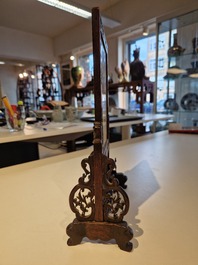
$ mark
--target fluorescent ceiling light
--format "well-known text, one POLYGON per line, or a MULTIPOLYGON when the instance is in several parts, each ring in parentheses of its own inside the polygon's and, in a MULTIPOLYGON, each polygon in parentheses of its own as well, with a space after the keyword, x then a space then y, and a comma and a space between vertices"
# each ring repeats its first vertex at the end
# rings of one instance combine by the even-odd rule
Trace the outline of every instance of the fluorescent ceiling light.
MULTIPOLYGON (((66 3, 58 0, 36 0, 38 1, 51 6, 65 11, 81 17, 88 19, 90 19, 92 15, 91 12, 85 10, 72 5, 66 3)), ((102 16, 102 21, 103 25, 108 27, 110 28, 114 28, 120 25, 120 22, 116 21, 106 17, 102 16)))
POLYGON ((87 19, 90 18, 91 18, 91 12, 89 12, 80 8, 76 7, 71 5, 58 0, 36 0, 38 1, 46 4, 63 10, 71 13, 82 17, 87 19))

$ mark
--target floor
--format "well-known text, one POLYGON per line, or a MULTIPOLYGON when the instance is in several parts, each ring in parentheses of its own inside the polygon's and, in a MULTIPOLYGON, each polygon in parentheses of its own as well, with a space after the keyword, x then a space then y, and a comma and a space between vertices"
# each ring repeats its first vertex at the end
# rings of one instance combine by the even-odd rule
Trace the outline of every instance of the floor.
POLYGON ((49 157, 58 155, 63 154, 66 152, 67 152, 67 150, 65 146, 60 144, 61 143, 54 143, 48 142, 42 143, 43 142, 39 143, 39 153, 40 159, 46 158, 49 157))
MULTIPOLYGON (((39 153, 40 159, 46 158, 48 157, 60 155, 66 153, 67 151, 66 143, 63 142, 59 143, 45 142, 40 142, 39 145, 39 153)), ((77 150, 80 150, 86 148, 88 147, 79 141, 76 147, 77 150)))

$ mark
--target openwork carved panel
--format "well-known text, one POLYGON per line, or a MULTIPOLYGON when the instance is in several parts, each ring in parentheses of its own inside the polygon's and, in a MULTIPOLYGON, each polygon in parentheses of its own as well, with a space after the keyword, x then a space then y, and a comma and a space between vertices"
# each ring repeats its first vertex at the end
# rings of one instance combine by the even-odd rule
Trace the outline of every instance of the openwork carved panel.
POLYGON ((70 204, 71 210, 75 213, 78 220, 94 220, 95 206, 95 197, 94 192, 93 181, 91 165, 92 165, 91 160, 94 158, 91 156, 88 157, 90 158, 86 158, 82 160, 81 165, 84 170, 83 176, 79 179, 79 183, 73 189, 70 194, 70 204))
MULTIPOLYGON (((115 161, 112 159, 102 155, 102 166, 101 171, 103 172, 102 189, 103 187, 102 204, 104 216, 104 221, 119 222, 123 220, 123 216, 127 214, 129 207, 129 200, 127 195, 125 191, 121 187, 118 180, 113 173, 116 167, 115 161)), ((97 178, 97 173, 95 176, 93 173, 94 155, 92 154, 87 158, 82 160, 81 165, 84 171, 83 175, 79 180, 79 182, 73 189, 70 194, 70 206, 72 210, 76 215, 76 218, 80 221, 90 220, 94 220, 95 208, 95 197, 94 178, 97 178)))

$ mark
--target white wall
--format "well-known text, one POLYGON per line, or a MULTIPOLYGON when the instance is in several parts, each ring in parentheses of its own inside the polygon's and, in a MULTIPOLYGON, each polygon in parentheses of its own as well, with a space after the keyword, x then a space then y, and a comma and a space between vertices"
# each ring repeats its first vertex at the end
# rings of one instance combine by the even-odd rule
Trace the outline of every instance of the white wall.
POLYGON ((66 54, 71 51, 74 50, 78 49, 78 47, 80 47, 92 42, 92 34, 91 21, 88 20, 81 24, 77 27, 73 28, 59 36, 54 39, 54 49, 56 56, 60 56, 66 54))
POLYGON ((14 58, 31 61, 43 62, 50 61, 54 62, 55 59, 54 52, 53 42, 52 39, 46 37, 15 30, 9 29, 4 27, 0 27, 0 37, 1 35, 0 44, 0 55, 1 57, 10 58, 14 58))
POLYGON ((113 74, 113 81, 115 82, 119 81, 116 79, 118 79, 115 73, 115 66, 118 66, 118 57, 115 55, 117 55, 118 45, 117 39, 116 37, 114 38, 107 39, 108 45, 108 54, 109 64, 108 68, 109 74, 113 74))
POLYGON ((2 96, 6 95, 9 99, 11 104, 16 104, 17 100, 17 77, 18 77, 16 69, 14 66, 10 66, 0 65, 0 80, 1 84, 2 96))
MULTIPOLYGON (((57 60, 54 55, 54 50, 53 43, 52 39, 45 37, 33 34, 31 34, 15 30, 7 29, 9 28, 0 27, 0 57, 14 60, 19 59, 23 61, 27 61, 33 64, 51 62, 56 62, 57 60)), ((4 64, 6 65, 0 65, 0 76, 1 86, 3 91, 8 97, 11 103, 12 104, 16 104, 17 100, 17 81, 19 72, 23 71, 24 69, 15 66, 4 64)))

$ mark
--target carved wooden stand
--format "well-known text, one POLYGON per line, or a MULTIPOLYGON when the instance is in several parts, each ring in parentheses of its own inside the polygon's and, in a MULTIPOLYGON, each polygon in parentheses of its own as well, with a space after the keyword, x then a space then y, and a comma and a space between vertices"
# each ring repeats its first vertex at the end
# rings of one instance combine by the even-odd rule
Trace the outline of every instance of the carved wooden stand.
POLYGON ((114 238, 120 249, 127 251, 132 251, 132 243, 130 241, 133 236, 132 230, 122 218, 127 214, 129 207, 129 199, 126 193, 120 185, 116 175, 116 164, 114 160, 109 157, 109 129, 108 106, 108 102, 107 57, 107 46, 98 8, 93 8, 92 13, 93 43, 94 59, 94 86, 95 108, 94 138, 93 143, 94 149, 88 158, 83 159, 81 163, 84 172, 77 185, 71 190, 69 201, 71 209, 77 216, 72 223, 68 225, 66 231, 69 237, 67 244, 73 246, 81 243, 82 239, 86 237, 92 240, 100 239, 104 241, 108 241, 114 238))

